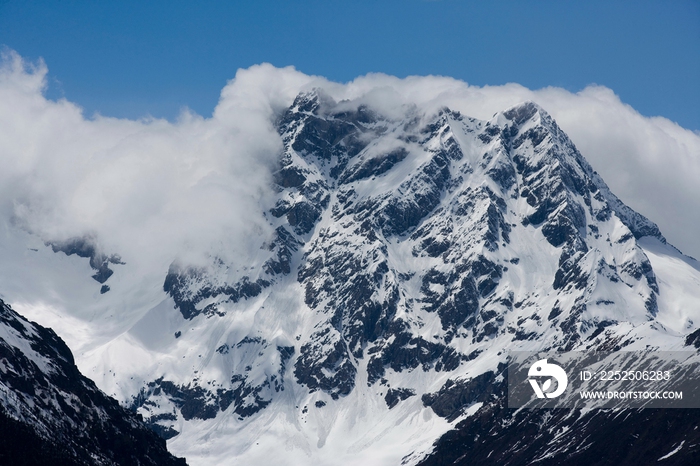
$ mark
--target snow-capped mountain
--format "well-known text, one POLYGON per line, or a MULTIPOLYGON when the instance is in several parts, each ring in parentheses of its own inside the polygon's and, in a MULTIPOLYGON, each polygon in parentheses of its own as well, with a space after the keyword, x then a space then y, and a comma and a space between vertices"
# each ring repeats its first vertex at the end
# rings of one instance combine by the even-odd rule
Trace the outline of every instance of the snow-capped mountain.
POLYGON ((0 464, 125 465, 185 465, 185 460, 175 458, 166 451, 165 442, 148 429, 139 418, 100 391, 93 382, 82 375, 75 366, 71 352, 62 340, 51 330, 26 320, 0 300, 0 464))
MULTIPOLYGON (((625 432, 628 444, 645 445, 644 456, 622 456, 620 462, 660 458, 682 444, 667 460, 684 462, 698 455, 698 415, 693 412, 635 412, 620 420, 615 413, 515 412, 506 409, 504 371, 508 351, 656 349, 697 351, 700 292, 700 265, 668 245, 656 225, 619 201, 545 110, 530 101, 505 110, 482 122, 446 108, 435 114, 407 105, 400 116, 387 116, 368 106, 350 101, 336 102, 321 90, 301 94, 275 121, 284 147, 274 176, 275 206, 265 213, 274 235, 259 237, 258 248, 237 262, 213 256, 207 265, 173 261, 159 289, 139 289, 142 307, 123 310, 119 296, 129 278, 129 263, 99 250, 97 237, 35 247, 39 253, 101 283, 100 293, 86 307, 83 316, 97 309, 106 328, 82 332, 86 342, 77 354, 82 368, 100 387, 139 414, 168 441, 170 450, 196 464, 276 462, 280 464, 514 464, 574 462, 593 464, 588 452, 620 446, 611 439, 611 432, 625 432), (634 431, 645 422, 670 424, 664 437, 634 431)), ((77 318, 61 312, 55 322, 77 318)))

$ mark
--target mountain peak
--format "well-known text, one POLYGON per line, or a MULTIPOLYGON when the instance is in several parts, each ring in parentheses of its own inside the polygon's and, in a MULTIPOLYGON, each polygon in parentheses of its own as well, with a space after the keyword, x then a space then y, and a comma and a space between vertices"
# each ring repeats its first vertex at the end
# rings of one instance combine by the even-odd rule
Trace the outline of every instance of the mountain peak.
POLYGON ((324 89, 316 87, 308 91, 300 92, 295 99, 288 111, 292 113, 298 112, 303 113, 307 113, 315 115, 322 115, 329 109, 335 107, 336 102, 324 89))
POLYGON ((503 407, 498 394, 507 350, 548 350, 597 349, 641 346, 649 334, 671 346, 682 340, 657 324, 661 283, 638 239, 648 234, 662 238, 655 225, 617 199, 550 115, 534 102, 523 102, 484 122, 444 108, 432 115, 416 107, 385 117, 379 110, 356 102, 336 102, 319 88, 300 94, 276 122, 283 145, 274 179, 275 206, 264 214, 271 231, 246 265, 216 261, 209 267, 171 266, 162 288, 168 297, 113 347, 119 352, 135 334, 158 355, 152 367, 139 368, 121 380, 133 389, 129 405, 174 444, 196 444, 207 435, 208 447, 234 451, 254 463, 257 439, 245 433, 259 428, 277 445, 280 432, 296 432, 300 450, 340 463, 349 457, 336 458, 378 425, 410 431, 411 446, 402 435, 391 448, 424 451, 454 421, 503 407), (430 436, 424 424, 405 421, 427 407, 440 418, 430 436), (280 425, 271 430, 266 422, 282 411, 280 425), (154 315, 168 322, 161 330, 154 315))
POLYGON ((526 122, 534 117, 538 114, 549 116, 539 105, 532 101, 526 101, 521 103, 517 104, 502 112, 502 115, 508 120, 519 126, 523 125, 526 122))

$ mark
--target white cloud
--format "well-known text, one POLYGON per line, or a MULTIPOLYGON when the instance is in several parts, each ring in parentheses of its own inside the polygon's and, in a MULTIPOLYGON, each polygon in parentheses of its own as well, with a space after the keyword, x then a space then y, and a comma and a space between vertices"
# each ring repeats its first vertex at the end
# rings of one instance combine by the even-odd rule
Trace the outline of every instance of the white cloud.
POLYGON ((59 240, 88 233, 95 235, 107 253, 119 253, 128 262, 149 262, 167 266, 175 257, 192 254, 187 260, 195 260, 199 253, 227 251, 231 257, 237 257, 268 232, 262 213, 269 193, 270 177, 281 143, 273 127, 273 113, 290 102, 299 88, 312 79, 291 69, 276 69, 268 65, 242 70, 226 87, 213 118, 205 119, 185 111, 175 123, 156 119, 134 121, 98 116, 89 119, 84 117, 79 107, 65 100, 54 102, 43 97, 47 69, 43 62, 31 67, 15 54, 6 54, 0 73, 0 194, 0 206, 4 218, 11 218, 47 240, 59 240))
POLYGON ((379 74, 366 75, 346 84, 334 83, 290 69, 261 65, 242 70, 226 85, 212 118, 206 119, 185 110, 176 122, 155 119, 129 120, 98 116, 86 118, 79 107, 67 100, 51 101, 42 96, 48 68, 41 62, 31 66, 11 52, 4 57, 0 73, 0 208, 3 218, 14 218, 46 239, 60 239, 92 232, 107 251, 121 254, 127 262, 148 262, 164 267, 177 256, 227 249, 234 258, 268 233, 261 213, 268 201, 270 174, 281 144, 273 126, 274 116, 291 103, 299 91, 321 86, 337 100, 350 99, 365 102, 389 114, 399 114, 408 104, 434 110, 445 105, 470 116, 486 119, 509 106, 525 100, 537 101, 553 116, 621 200, 658 223, 668 239, 686 253, 700 256, 696 238, 700 225, 700 136, 663 118, 645 118, 623 103, 606 87, 589 87, 576 94, 555 87, 532 91, 519 85, 475 87, 451 78, 429 76, 401 79, 379 74))

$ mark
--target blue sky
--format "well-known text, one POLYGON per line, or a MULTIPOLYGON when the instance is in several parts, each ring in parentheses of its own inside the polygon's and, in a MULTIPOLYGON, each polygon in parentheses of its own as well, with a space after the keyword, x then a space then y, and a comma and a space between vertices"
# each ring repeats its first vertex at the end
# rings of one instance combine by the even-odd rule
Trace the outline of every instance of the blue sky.
POLYGON ((203 115, 210 115, 226 82, 240 68, 267 61, 276 66, 293 65, 302 72, 344 82, 372 71, 400 76, 434 74, 451 76, 476 85, 496 85, 514 81, 532 89, 555 85, 575 92, 592 83, 609 86, 626 102, 646 116, 662 115, 690 129, 700 130, 700 0, 653 1, 461 1, 457 0, 349 1, 124 1, 116 2, 0 0, 0 43, 32 61, 42 56, 50 69, 49 97, 64 97, 81 105, 89 115, 96 111, 106 115, 131 118, 148 115, 173 119, 184 105, 203 115))

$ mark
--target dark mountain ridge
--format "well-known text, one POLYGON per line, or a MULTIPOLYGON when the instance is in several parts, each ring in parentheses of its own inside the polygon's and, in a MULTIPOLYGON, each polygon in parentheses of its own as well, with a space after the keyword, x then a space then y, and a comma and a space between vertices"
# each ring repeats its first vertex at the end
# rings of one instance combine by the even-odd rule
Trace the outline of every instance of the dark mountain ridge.
POLYGON ((26 320, 0 300, 0 464, 25 465, 51 464, 72 465, 186 465, 185 460, 173 457, 166 449, 165 442, 143 424, 142 420, 99 390, 94 383, 80 373, 67 346, 52 330, 26 320))

